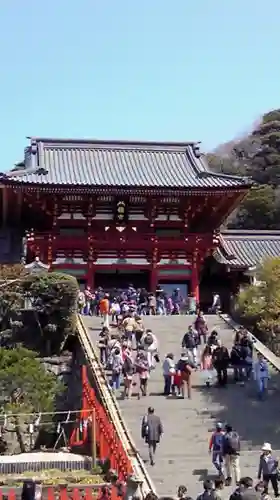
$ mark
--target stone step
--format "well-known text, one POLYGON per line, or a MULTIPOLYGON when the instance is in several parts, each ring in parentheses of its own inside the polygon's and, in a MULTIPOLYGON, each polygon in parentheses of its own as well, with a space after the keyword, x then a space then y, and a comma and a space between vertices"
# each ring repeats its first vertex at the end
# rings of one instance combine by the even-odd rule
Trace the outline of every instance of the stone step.
MULTIPOLYGON (((256 390, 254 381, 243 387, 232 384, 226 389, 211 388, 207 391, 200 372, 195 372, 193 381, 194 385, 192 400, 160 397, 163 385, 160 362, 149 381, 150 395, 139 400, 119 400, 120 408, 137 447, 143 459, 148 459, 148 450, 140 435, 141 421, 149 406, 153 406, 163 422, 164 434, 157 453, 157 462, 153 468, 147 463, 147 468, 160 495, 174 495, 179 485, 184 484, 189 487, 189 494, 195 498, 202 490, 201 482, 208 474, 213 475, 215 472, 208 454, 208 442, 217 421, 228 422, 238 431, 242 439, 241 474, 256 477, 260 450, 264 441, 269 441, 276 448, 280 448, 280 436, 278 432, 279 382, 279 375, 272 373, 271 388, 267 401, 261 402, 256 399, 256 390)), ((158 317, 146 316, 144 320, 146 328, 151 328, 159 339, 161 358, 168 352, 173 352, 176 357, 180 356, 182 338, 189 325, 194 321, 194 317, 188 316, 158 317)), ((206 316, 209 329, 217 328, 225 345, 230 349, 235 333, 217 316, 206 316)), ((86 318, 87 326, 95 330, 89 330, 93 344, 97 341, 100 325, 100 319, 86 318)), ((233 489, 225 488, 221 498, 227 498, 233 489)))

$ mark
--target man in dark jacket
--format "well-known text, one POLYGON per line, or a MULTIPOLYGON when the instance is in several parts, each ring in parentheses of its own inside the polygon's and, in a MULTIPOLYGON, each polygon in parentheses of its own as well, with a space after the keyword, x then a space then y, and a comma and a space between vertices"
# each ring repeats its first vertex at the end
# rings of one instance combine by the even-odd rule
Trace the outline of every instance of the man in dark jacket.
POLYGON ((226 386, 227 384, 227 370, 229 365, 230 359, 229 355, 228 350, 225 346, 222 345, 221 341, 219 341, 218 346, 214 351, 212 357, 213 365, 217 372, 218 384, 221 386, 226 386))
POLYGON ((188 330, 185 334, 182 341, 182 348, 187 350, 188 355, 190 356, 194 364, 197 365, 197 347, 199 343, 199 338, 198 334, 196 330, 195 331, 191 325, 188 330))
POLYGON ((141 431, 141 435, 148 445, 149 451, 149 456, 151 465, 155 465, 155 454, 157 446, 163 433, 163 428, 161 420, 154 412, 154 408, 150 407, 149 406, 147 415, 143 416, 141 431))

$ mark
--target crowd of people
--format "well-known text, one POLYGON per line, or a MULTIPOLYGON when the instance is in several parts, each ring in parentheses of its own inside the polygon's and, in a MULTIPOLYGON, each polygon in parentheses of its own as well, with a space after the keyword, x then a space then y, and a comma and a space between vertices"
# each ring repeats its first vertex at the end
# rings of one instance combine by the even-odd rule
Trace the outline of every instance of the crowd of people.
MULTIPOLYGON (((205 479, 203 485, 204 490, 197 498, 197 500, 219 500, 223 497, 222 490, 228 486, 235 485, 235 490, 229 496, 229 500, 271 500, 268 491, 271 482, 275 499, 279 497, 279 490, 278 483, 280 476, 278 460, 272 449, 271 444, 267 442, 263 444, 259 459, 259 465, 257 471, 257 481, 255 485, 251 477, 241 477, 240 466, 241 441, 238 432, 233 429, 229 424, 224 425, 218 422, 209 442, 209 454, 212 455, 212 462, 217 471, 217 476, 215 480, 210 479, 205 479)), ((150 407, 147 414, 143 417, 142 424, 142 436, 148 444, 151 463, 154 463, 156 449, 163 432, 163 427, 160 418, 154 413, 154 409, 150 407)), ((188 490, 186 486, 182 485, 178 488, 177 499, 188 500, 193 500, 188 494, 188 490)), ((156 500, 155 494, 151 497, 156 500)))
MULTIPOLYGON (((169 294, 158 285, 155 293, 149 292, 145 288, 137 289, 130 285, 125 289, 113 289, 107 292, 101 287, 94 291, 89 287, 79 293, 79 310, 81 314, 97 316, 105 314, 101 307, 101 303, 104 299, 108 299, 111 306, 111 310, 118 314, 123 314, 130 310, 140 315, 177 315, 182 313, 195 314, 198 305, 194 296, 191 294, 187 297, 183 297, 179 288, 175 288, 172 293, 169 294)), ((211 312, 217 312, 220 308, 220 298, 218 294, 214 294, 211 308, 211 312)))
MULTIPOLYGON (((103 326, 99 335, 98 345, 100 352, 100 361, 107 370, 112 391, 122 391, 121 397, 129 399, 135 394, 138 399, 149 395, 149 380, 157 365, 161 366, 163 379, 162 394, 166 397, 192 398, 192 382, 194 374, 199 371, 203 383, 209 388, 215 383, 222 388, 227 386, 230 374, 233 382, 243 385, 253 377, 256 384, 256 390, 261 400, 266 395, 269 378, 268 364, 261 354, 253 359, 253 348, 254 342, 247 330, 240 328, 234 335, 231 351, 224 345, 217 329, 210 331, 202 311, 196 310, 193 323, 181 337, 181 355, 176 357, 173 352, 161 356, 158 338, 152 330, 144 328, 145 316, 139 302, 137 307, 130 307, 125 300, 121 308, 116 298, 104 293, 98 302, 99 313, 103 319, 103 326)), ((272 452, 270 444, 265 442, 261 453, 257 485, 253 486, 253 480, 248 477, 242 478, 239 465, 240 441, 238 434, 228 425, 224 426, 219 422, 209 442, 209 452, 212 456, 212 462, 218 474, 215 481, 208 479, 204 481, 204 491, 196 500, 220 500, 220 489, 235 483, 237 488, 229 500, 247 500, 268 499, 268 483, 271 482, 275 497, 278 497, 278 463, 272 452)), ((141 429, 142 438, 147 442, 150 464, 154 465, 157 446, 163 433, 163 423, 150 406, 147 413, 143 418, 141 429)), ((186 486, 181 486, 177 498, 189 499, 186 486)))
MULTIPOLYGON (((234 381, 243 385, 253 376, 256 382, 258 395, 263 399, 267 392, 269 376, 268 364, 260 353, 255 362, 253 358, 253 341, 249 333, 244 329, 240 329, 235 335, 231 352, 223 344, 218 331, 214 329, 210 332, 203 313, 199 310, 194 322, 183 336, 181 344, 181 355, 176 359, 174 353, 167 353, 162 361, 163 384, 163 396, 191 397, 193 372, 199 370, 207 387, 211 387, 217 378, 217 384, 221 387, 227 387, 229 370, 233 373, 234 381)), ((143 316, 129 309, 121 314, 115 309, 114 303, 105 296, 100 301, 100 309, 103 313, 104 325, 99 336, 100 361, 111 373, 111 386, 114 391, 120 389, 122 380, 124 385, 123 397, 131 398, 132 392, 132 387, 136 385, 138 398, 147 395, 148 387, 148 382, 152 372, 160 361, 159 343, 155 333, 149 329, 145 329, 143 316), (110 319, 112 323, 116 327, 110 330, 110 319)))
MULTIPOLYGON (((254 480, 248 476, 241 477, 238 485, 232 494, 229 495, 229 500, 271 500, 271 497, 268 493, 268 481, 278 482, 278 473, 275 467, 278 467, 277 461, 270 452, 262 452, 261 456, 263 460, 269 460, 273 465, 275 471, 268 480, 258 480, 254 485, 254 480)), ((216 478, 215 480, 209 479, 204 480, 203 485, 203 491, 197 496, 196 500, 221 500, 224 496, 225 481, 221 478, 216 478)), ((145 500, 194 500, 188 493, 188 488, 184 485, 180 485, 178 488, 177 495, 173 497, 158 497, 151 492, 145 498, 145 500)), ((274 497, 279 497, 278 493, 274 491, 274 497)), ((132 500, 140 500, 140 498, 135 496, 132 500)))

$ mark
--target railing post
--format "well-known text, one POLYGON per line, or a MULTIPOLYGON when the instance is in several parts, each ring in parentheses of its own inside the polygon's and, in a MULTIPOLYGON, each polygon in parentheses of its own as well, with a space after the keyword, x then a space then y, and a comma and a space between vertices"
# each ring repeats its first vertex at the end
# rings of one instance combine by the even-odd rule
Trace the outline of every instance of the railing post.
POLYGON ((94 468, 96 467, 97 459, 96 440, 96 418, 95 411, 94 408, 91 414, 91 439, 92 459, 92 467, 94 468))
POLYGON ((55 500, 55 496, 54 489, 53 487, 49 487, 47 490, 47 500, 55 500))
POLYGON ((9 490, 8 496, 8 500, 16 500, 16 495, 15 490, 11 489, 12 490, 9 490))
POLYGON ((60 493, 60 500, 68 500, 68 496, 66 487, 62 487, 64 488, 61 488, 60 493))

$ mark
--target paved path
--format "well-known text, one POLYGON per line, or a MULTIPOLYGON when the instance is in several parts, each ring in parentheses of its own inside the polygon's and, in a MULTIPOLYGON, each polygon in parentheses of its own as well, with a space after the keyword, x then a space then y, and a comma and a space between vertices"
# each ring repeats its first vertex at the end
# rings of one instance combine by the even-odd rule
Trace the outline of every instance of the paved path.
MULTIPOLYGON (((181 484, 187 485, 191 496, 196 497, 201 491, 201 481, 208 475, 215 475, 208 452, 208 441, 216 421, 228 422, 238 431, 242 439, 241 473, 256 478, 259 451, 264 441, 271 442, 274 449, 280 449, 279 392, 280 383, 278 374, 272 374, 270 385, 269 398, 265 403, 256 400, 254 383, 249 383, 245 388, 231 384, 225 390, 215 387, 208 389, 204 386, 200 372, 194 374, 194 387, 192 400, 167 398, 161 395, 163 389, 161 368, 161 364, 153 373, 149 383, 149 396, 138 401, 136 397, 131 400, 119 400, 121 410, 135 442, 144 460, 147 460, 147 449, 140 436, 140 425, 142 417, 150 405, 154 407, 157 414, 161 417, 164 428, 164 435, 158 451, 156 465, 152 468, 147 462, 147 467, 157 489, 158 494, 163 495, 175 494, 177 487, 181 484)), ((152 329, 159 339, 161 357, 172 351, 178 358, 180 352, 181 338, 188 325, 193 321, 193 317, 183 316, 173 317, 145 317, 145 326, 152 329)), ((229 348, 232 344, 233 332, 219 317, 209 316, 207 321, 210 328, 217 327, 224 342, 229 348)), ((85 322, 89 329, 93 342, 96 342, 100 320, 96 318, 86 318, 85 322)), ((227 499, 229 491, 227 487, 223 496, 227 499)))

